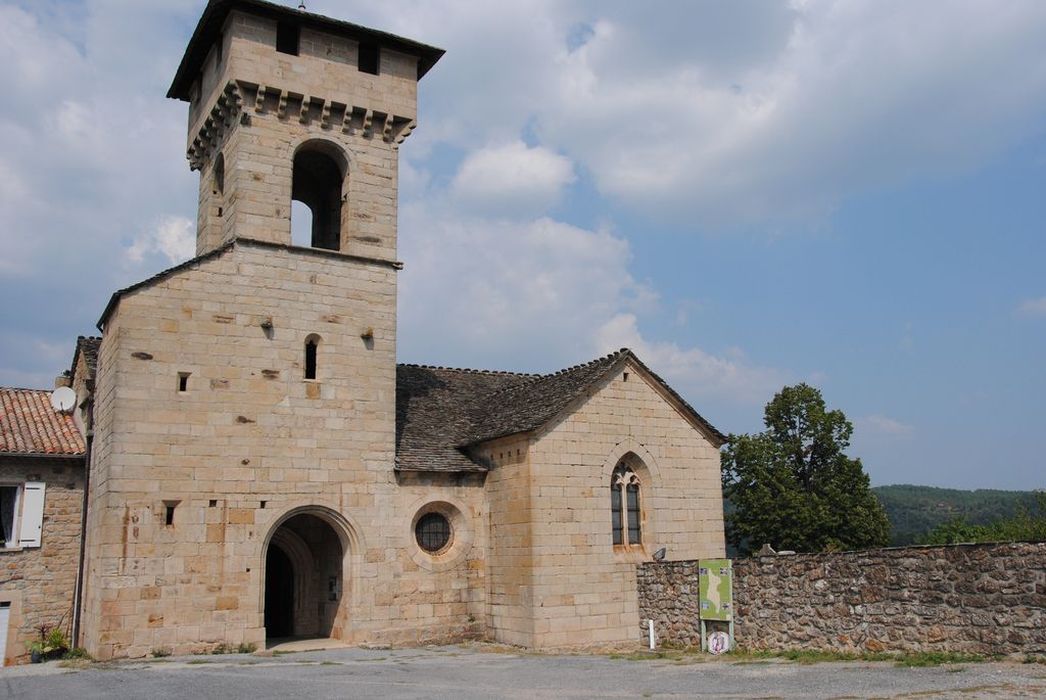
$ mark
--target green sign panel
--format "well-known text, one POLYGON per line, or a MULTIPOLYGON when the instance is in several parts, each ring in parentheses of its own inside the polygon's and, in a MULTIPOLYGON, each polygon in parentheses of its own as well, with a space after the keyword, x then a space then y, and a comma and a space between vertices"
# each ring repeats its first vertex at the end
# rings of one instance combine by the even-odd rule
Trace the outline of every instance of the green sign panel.
POLYGON ((732 621, 732 561, 728 559, 699 560, 700 588, 700 616, 701 620, 732 621))

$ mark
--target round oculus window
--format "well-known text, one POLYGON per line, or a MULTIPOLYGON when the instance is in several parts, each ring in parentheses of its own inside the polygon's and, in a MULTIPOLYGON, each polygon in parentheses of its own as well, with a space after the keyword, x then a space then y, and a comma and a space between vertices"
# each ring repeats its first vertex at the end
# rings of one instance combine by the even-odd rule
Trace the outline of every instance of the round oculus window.
POLYGON ((435 554, 445 549, 450 542, 451 536, 451 526, 449 521, 442 513, 432 512, 424 515, 417 522, 415 528, 416 540, 421 549, 431 554, 435 554))

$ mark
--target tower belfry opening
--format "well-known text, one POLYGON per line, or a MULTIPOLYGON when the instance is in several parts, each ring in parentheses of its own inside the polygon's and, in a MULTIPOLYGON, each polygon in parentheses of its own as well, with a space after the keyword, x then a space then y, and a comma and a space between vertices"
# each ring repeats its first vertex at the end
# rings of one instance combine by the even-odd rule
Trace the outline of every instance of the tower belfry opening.
MULTIPOLYGON (((342 194, 344 178, 344 169, 330 154, 315 146, 305 146, 296 153, 293 162, 292 200, 304 204, 311 212, 310 246, 317 248, 339 250, 341 245, 342 194)), ((292 221, 292 232, 296 228, 292 221)))

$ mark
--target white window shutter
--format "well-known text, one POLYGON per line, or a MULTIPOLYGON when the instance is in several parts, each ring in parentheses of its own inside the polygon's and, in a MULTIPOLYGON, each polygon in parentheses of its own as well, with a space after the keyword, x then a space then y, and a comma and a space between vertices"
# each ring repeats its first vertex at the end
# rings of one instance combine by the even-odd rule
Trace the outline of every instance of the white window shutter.
POLYGON ((25 482, 23 490, 22 511, 19 543, 21 547, 41 547, 42 523, 44 508, 45 482, 25 482))

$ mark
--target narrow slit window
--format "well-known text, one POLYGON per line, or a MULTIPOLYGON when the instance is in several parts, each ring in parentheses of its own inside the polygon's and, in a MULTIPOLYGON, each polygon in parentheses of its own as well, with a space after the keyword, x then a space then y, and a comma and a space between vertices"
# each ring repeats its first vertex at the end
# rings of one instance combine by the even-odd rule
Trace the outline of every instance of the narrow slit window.
POLYGON ((317 359, 319 340, 318 336, 310 336, 306 339, 305 346, 304 378, 308 380, 315 380, 317 377, 317 359))
POLYGON ((276 50, 281 53, 298 56, 299 54, 299 47, 300 31, 299 27, 288 22, 279 22, 277 25, 276 50))
POLYGON ((225 161, 223 153, 219 153, 215 161, 213 172, 213 187, 212 192, 216 195, 223 196, 225 183, 225 161))
POLYGON ((165 526, 173 526, 174 522, 174 516, 175 510, 177 503, 165 503, 165 526))
POLYGON ((184 393, 188 391, 188 381, 191 373, 187 372, 180 372, 178 375, 178 393, 184 393))
POLYGON ((360 43, 358 51, 358 71, 375 75, 379 75, 379 47, 374 44, 360 43))

